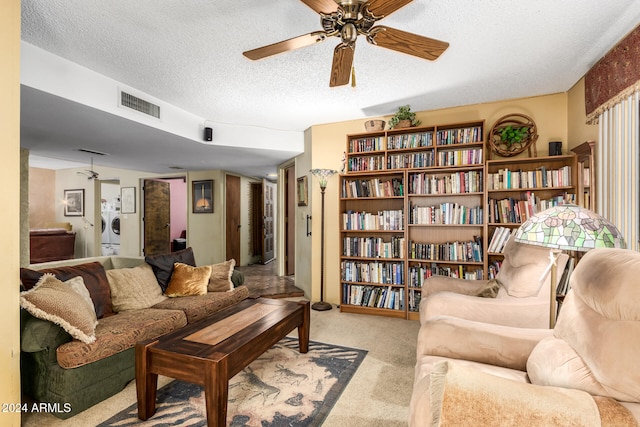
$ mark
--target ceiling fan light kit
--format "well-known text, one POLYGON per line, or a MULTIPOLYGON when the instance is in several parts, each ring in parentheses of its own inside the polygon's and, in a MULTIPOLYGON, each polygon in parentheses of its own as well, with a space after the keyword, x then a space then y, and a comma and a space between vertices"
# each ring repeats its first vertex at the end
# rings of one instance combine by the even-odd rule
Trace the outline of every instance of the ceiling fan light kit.
POLYGON ((325 40, 330 37, 340 37, 340 42, 334 50, 330 79, 330 87, 340 86, 348 84, 352 74, 355 45, 358 35, 363 35, 371 44, 429 60, 435 60, 448 48, 449 43, 384 26, 374 26, 376 22, 411 2, 413 0, 345 0, 337 2, 330 0, 301 0, 308 6, 320 15, 323 30, 314 32, 248 51, 242 53, 245 57, 255 60, 311 45, 325 40))

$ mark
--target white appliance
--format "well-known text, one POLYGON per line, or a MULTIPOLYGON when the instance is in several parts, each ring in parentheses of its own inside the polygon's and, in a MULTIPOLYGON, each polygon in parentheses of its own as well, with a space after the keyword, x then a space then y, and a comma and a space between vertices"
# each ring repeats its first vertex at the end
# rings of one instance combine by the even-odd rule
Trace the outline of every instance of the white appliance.
POLYGON ((112 245, 120 245, 120 212, 115 210, 109 212, 109 220, 108 224, 109 240, 112 245))

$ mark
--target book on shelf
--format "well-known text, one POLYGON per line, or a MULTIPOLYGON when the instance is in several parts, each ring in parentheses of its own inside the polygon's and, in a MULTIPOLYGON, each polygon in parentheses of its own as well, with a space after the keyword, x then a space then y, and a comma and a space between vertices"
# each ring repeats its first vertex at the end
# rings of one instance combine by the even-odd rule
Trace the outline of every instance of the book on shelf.
POLYGON ((376 214, 367 212, 358 212, 349 210, 342 214, 343 219, 342 230, 368 230, 372 231, 376 230, 381 231, 399 231, 404 229, 404 211, 400 209, 398 210, 392 210, 380 211, 376 214))
POLYGON ((482 171, 474 171, 457 172, 442 176, 436 176, 431 173, 423 172, 410 174, 408 181, 409 189, 409 194, 416 195, 459 194, 481 192, 483 191, 482 181, 483 181, 482 171))
POLYGON ((474 236, 474 240, 462 242, 458 241, 441 243, 420 243, 412 241, 409 242, 409 258, 412 260, 438 261, 473 262, 483 262, 482 244, 482 240, 481 236, 474 236))
POLYGON ((449 145, 456 144, 475 143, 482 142, 483 136, 482 126, 473 126, 473 127, 439 130, 437 132, 437 145, 449 145))
POLYGON ((395 288, 391 286, 382 287, 380 286, 355 285, 343 283, 343 294, 342 303, 344 304, 367 307, 378 308, 382 308, 396 310, 404 310, 404 288, 395 288))
POLYGON ((433 145, 433 131, 405 134, 389 135, 387 138, 387 149, 390 150, 429 147, 433 145))
POLYGON ((387 285, 404 285, 404 266, 402 262, 374 261, 369 262, 348 260, 341 261, 342 280, 348 282, 363 282, 387 285))
POLYGON ((374 156, 365 156, 349 157, 348 162, 348 171, 353 172, 377 171, 384 170, 384 156, 380 155, 374 156))
POLYGON ((374 258, 404 258, 404 246, 405 238, 398 236, 391 236, 390 241, 386 241, 381 237, 354 237, 348 236, 343 238, 343 256, 374 258))
POLYGON ((542 199, 536 196, 534 192, 528 191, 522 195, 523 199, 510 198, 506 198, 498 200, 490 198, 488 202, 488 219, 489 223, 522 223, 534 215, 552 207, 567 203, 575 203, 575 194, 565 192, 559 195, 546 199, 542 199))
POLYGON ((569 257, 566 265, 559 282, 556 291, 556 295, 561 296, 565 296, 570 288, 570 278, 572 273, 575 266, 575 257, 569 257))
POLYGON ((372 178, 370 179, 346 179, 342 181, 342 198, 358 198, 365 197, 369 198, 374 197, 389 197, 404 196, 404 186, 402 178, 393 178, 386 180, 382 180, 379 178, 372 178))
POLYGON ((349 153, 369 152, 374 151, 379 151, 384 149, 383 144, 383 136, 378 136, 376 137, 370 137, 351 139, 349 142, 349 153))
POLYGON ((571 166, 567 165, 557 169, 549 170, 543 166, 531 171, 500 169, 496 172, 487 174, 487 190, 493 190, 516 189, 539 188, 562 187, 571 186, 571 166))
POLYGON ((440 151, 438 153, 438 166, 453 166, 476 165, 483 164, 484 161, 483 156, 483 151, 480 147, 475 149, 463 149, 440 151))
POLYGON ((444 203, 432 206, 418 206, 411 203, 409 207, 409 224, 416 225, 462 225, 464 224, 473 225, 483 224, 483 210, 480 206, 473 207, 469 207, 455 203, 444 203))
POLYGON ((512 228, 502 227, 500 226, 495 228, 490 242, 487 250, 490 253, 503 253, 504 248, 506 244, 511 235, 515 233, 516 229, 512 228))

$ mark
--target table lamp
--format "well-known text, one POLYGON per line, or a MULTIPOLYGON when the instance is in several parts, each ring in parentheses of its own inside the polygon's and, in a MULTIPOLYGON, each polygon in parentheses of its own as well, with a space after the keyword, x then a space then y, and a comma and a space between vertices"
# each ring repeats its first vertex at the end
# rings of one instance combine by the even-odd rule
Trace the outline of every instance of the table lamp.
POLYGON ((587 209, 571 204, 565 204, 556 206, 536 214, 531 217, 519 227, 515 235, 515 242, 546 247, 550 248, 551 287, 550 298, 550 328, 555 327, 556 315, 556 291, 557 269, 556 260, 562 250, 586 252, 595 248, 626 248, 624 240, 616 226, 603 217, 587 209))

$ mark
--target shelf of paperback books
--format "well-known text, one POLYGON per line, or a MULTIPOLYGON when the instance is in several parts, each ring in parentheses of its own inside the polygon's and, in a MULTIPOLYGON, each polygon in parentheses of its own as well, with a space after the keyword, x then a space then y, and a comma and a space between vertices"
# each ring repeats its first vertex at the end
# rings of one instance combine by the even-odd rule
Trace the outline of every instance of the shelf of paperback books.
POLYGON ((499 270, 503 254, 504 244, 520 225, 533 215, 559 204, 576 202, 577 186, 577 164, 575 155, 562 155, 556 156, 492 160, 486 162, 486 185, 487 227, 487 277, 492 279, 499 270))

